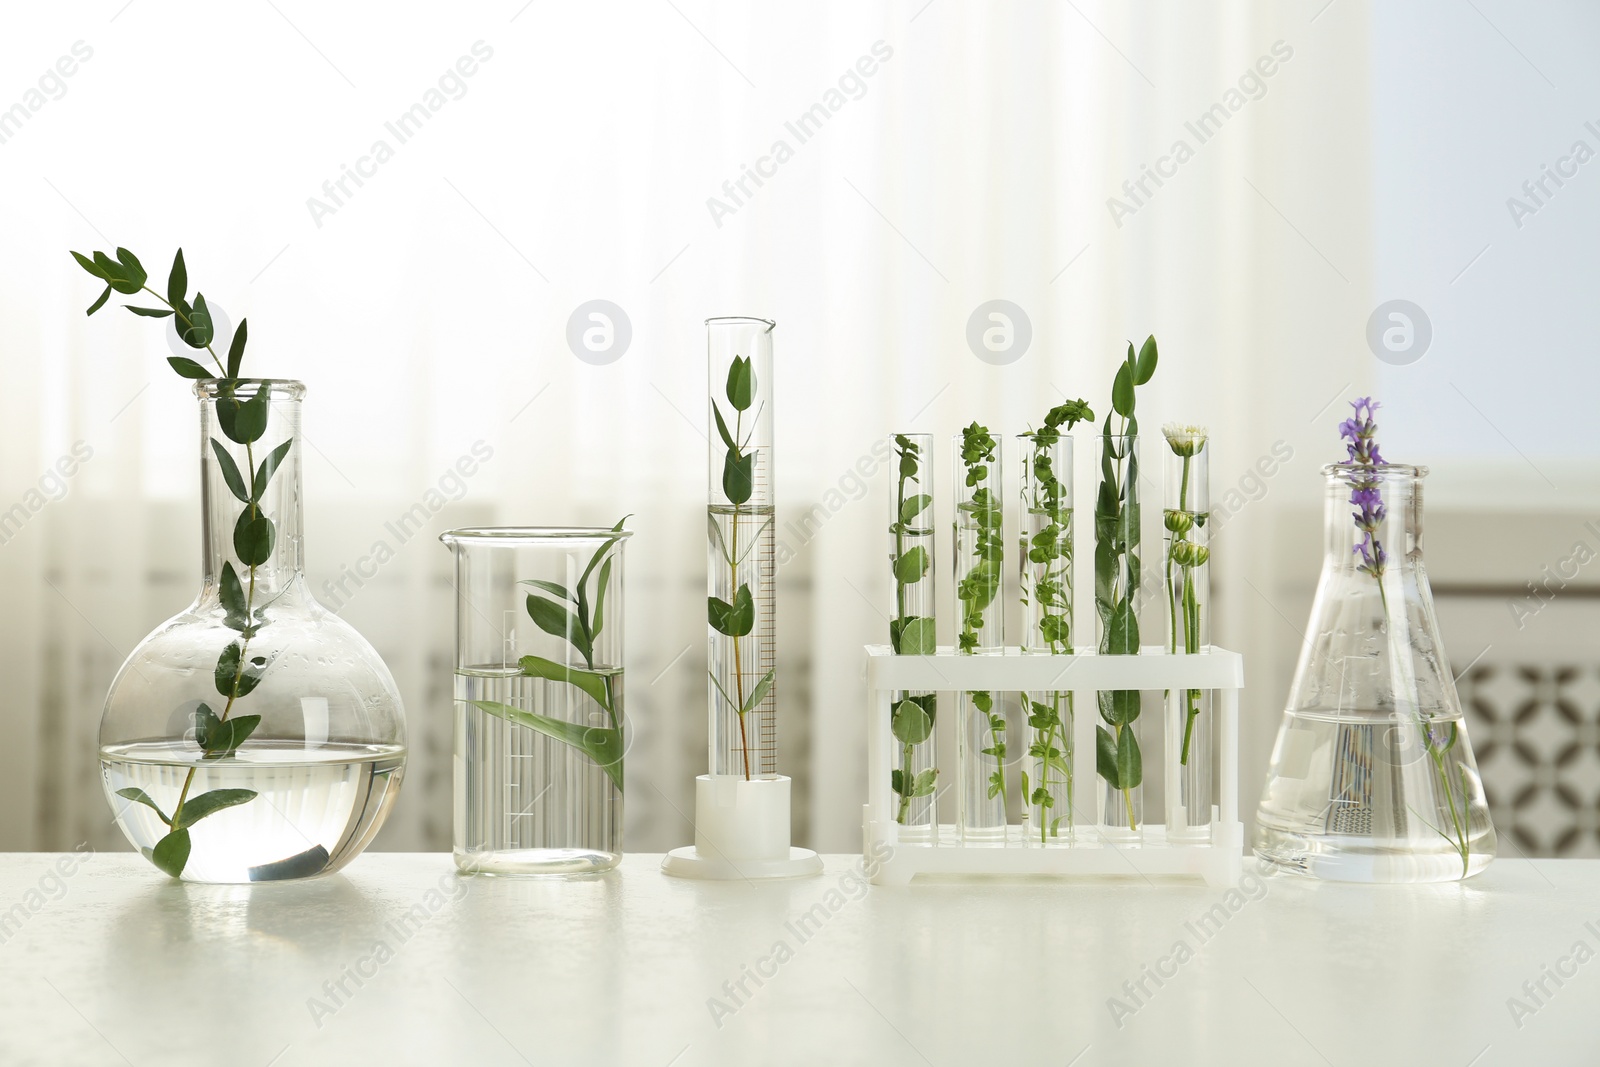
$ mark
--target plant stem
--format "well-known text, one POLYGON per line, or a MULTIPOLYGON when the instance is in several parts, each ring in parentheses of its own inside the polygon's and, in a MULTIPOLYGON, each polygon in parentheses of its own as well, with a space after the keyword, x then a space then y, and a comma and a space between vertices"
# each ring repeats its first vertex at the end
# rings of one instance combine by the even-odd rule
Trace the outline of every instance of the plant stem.
MULTIPOLYGON (((751 772, 745 719, 743 682, 740 639, 735 636, 733 642, 736 694, 737 702, 736 711, 740 733, 740 743, 746 781, 751 780, 751 772)), ((738 587, 738 562, 740 558, 738 550, 740 504, 733 504, 730 561, 731 591, 736 595, 738 587)), ((739 441, 742 428, 742 410, 736 416, 735 441, 739 441)))
MULTIPOLYGON (((142 290, 153 296, 172 310, 175 316, 187 326, 192 328, 193 322, 183 312, 164 297, 147 286, 143 286, 142 290)), ((220 359, 209 343, 204 348, 216 363, 219 373, 218 378, 226 377, 226 371, 220 359)))
MULTIPOLYGON (((241 640, 240 651, 226 705, 219 718, 219 722, 226 722, 237 698, 238 687, 247 658, 250 638, 246 636, 241 640)), ((172 816, 172 821, 175 825, 192 786, 197 769, 192 765, 188 771, 172 816)), ((257 565, 251 564, 249 568, 249 582, 246 604, 245 624, 249 626, 253 617, 253 601, 256 588, 256 577, 257 565)), ((258 506, 253 502, 257 496, 256 469, 253 460, 253 446, 247 443, 246 447, 248 468, 250 472, 252 502, 249 506, 253 513, 258 506)))

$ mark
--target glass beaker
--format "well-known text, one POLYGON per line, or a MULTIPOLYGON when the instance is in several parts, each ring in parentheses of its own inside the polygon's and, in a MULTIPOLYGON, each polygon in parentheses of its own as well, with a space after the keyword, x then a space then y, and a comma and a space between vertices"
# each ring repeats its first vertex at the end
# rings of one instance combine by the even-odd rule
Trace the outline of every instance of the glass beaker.
POLYGON ((203 584, 194 603, 151 633, 129 655, 107 693, 99 736, 103 784, 122 832, 157 868, 184 881, 240 883, 303 878, 337 871, 370 844, 394 804, 407 760, 401 699, 391 674, 369 642, 314 598, 305 581, 301 481, 301 382, 257 379, 201 379, 193 387, 199 400, 203 584))
POLYGON ((456 630, 453 853, 456 865, 465 872, 504 875, 564 875, 602 872, 616 866, 622 855, 623 756, 626 748, 623 655, 623 548, 630 533, 619 523, 614 528, 475 528, 450 531, 440 538, 456 554, 456 630))
POLYGON ((1427 468, 1390 464, 1363 465, 1344 463, 1326 466, 1325 553, 1321 577, 1257 816, 1253 850, 1281 869, 1339 881, 1408 883, 1456 880, 1481 872, 1494 856, 1495 835, 1435 615, 1421 550, 1422 480, 1427 468))
MULTIPOLYGON (((936 599, 932 434, 893 434, 889 441, 896 459, 895 492, 891 500, 888 559, 895 592, 890 628, 890 646, 895 654, 930 655, 937 653, 935 629, 936 599)), ((895 740, 895 757, 891 775, 892 799, 902 843, 935 843, 937 768, 936 761, 937 693, 930 691, 898 691, 891 700, 891 733, 895 740)))
MULTIPOLYGON (((1018 443, 1022 453, 1021 510, 1022 529, 1019 540, 1019 590, 1023 611, 1024 628, 1021 646, 1023 653, 1057 655, 1073 653, 1073 438, 1050 428, 1021 434, 1018 443)), ((1071 845, 1073 841, 1074 731, 1073 693, 1067 691, 1037 691, 1024 694, 1028 760, 1023 775, 1022 798, 1027 824, 1026 841, 1039 846, 1071 845)))

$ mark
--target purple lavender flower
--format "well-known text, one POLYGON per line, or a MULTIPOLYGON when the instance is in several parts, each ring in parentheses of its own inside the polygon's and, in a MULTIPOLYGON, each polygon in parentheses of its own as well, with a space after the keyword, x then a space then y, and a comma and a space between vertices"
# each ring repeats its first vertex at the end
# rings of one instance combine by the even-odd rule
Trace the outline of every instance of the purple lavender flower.
MULTIPOLYGON (((1358 509, 1352 516, 1356 527, 1363 535, 1352 551, 1361 556, 1363 563, 1357 568, 1378 579, 1384 572, 1387 555, 1376 534, 1386 516, 1386 510, 1375 473, 1359 470, 1352 478, 1350 503, 1358 509)), ((1351 402, 1355 415, 1339 424, 1340 435, 1345 439, 1350 463, 1360 468, 1373 468, 1385 464, 1375 438, 1377 426, 1373 416, 1380 404, 1368 397, 1351 402)))

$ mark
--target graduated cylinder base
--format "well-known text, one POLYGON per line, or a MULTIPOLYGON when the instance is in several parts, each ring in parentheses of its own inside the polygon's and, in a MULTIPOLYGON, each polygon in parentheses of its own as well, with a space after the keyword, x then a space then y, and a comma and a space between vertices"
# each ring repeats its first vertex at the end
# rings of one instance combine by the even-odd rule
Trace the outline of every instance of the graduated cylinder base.
POLYGON ((662 864, 663 873, 671 876, 709 880, 760 879, 801 877, 821 874, 822 862, 814 851, 790 846, 790 779, 786 776, 747 780, 739 776, 703 775, 696 778, 695 845, 672 850, 662 864))

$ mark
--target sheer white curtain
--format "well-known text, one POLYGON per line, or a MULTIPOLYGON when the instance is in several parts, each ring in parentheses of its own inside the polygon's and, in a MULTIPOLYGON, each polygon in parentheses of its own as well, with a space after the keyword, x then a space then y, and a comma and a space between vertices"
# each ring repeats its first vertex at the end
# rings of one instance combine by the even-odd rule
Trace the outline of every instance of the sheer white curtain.
MULTIPOLYGON (((1259 776, 1281 697, 1280 654, 1305 615, 1280 589, 1268 535, 1288 508, 1312 499, 1330 401, 1359 386, 1369 267, 1365 18, 1360 6, 1035 4, 741 5, 686 2, 569 7, 501 5, 334 10, 296 2, 223 9, 141 4, 18 14, 0 49, 12 86, 35 84, 82 40, 93 55, 47 85, 0 145, 0 371, 0 509, 24 506, 0 550, 2 849, 120 843, 99 794, 94 738, 105 686, 136 640, 194 596, 199 554, 194 400, 162 363, 170 349, 155 324, 113 310, 83 318, 96 289, 65 252, 126 245, 162 271, 181 242, 195 283, 233 318, 251 316, 251 372, 306 380, 307 543, 312 585, 378 646, 400 679, 414 744, 407 784, 382 846, 448 846, 452 594, 438 532, 460 523, 606 523, 633 512, 628 568, 630 849, 662 849, 689 840, 690 780, 704 766, 704 317, 732 312, 776 318, 779 533, 791 551, 780 573, 781 766, 798 779, 797 836, 830 851, 856 847, 862 788, 862 643, 883 640, 885 472, 872 447, 894 429, 949 434, 974 418, 1013 435, 1066 395, 1104 406, 1122 344, 1156 333, 1163 365, 1139 406, 1148 433, 1164 420, 1206 421, 1215 429, 1214 498, 1232 486, 1251 499, 1217 538, 1218 639, 1251 655, 1244 767, 1259 776), (1032 346, 1005 367, 979 361, 966 343, 967 317, 989 299, 1014 301, 1032 321, 1032 346), (631 345, 607 366, 578 360, 566 342, 569 315, 594 298, 625 309, 631 345), (401 541, 386 524, 421 502, 434 514, 425 532, 401 541), (46 474, 80 440, 93 454, 68 477, 46 474), (1294 455, 1269 477, 1249 473, 1281 440, 1294 455), (450 471, 476 445, 493 453, 469 479, 450 471), (1146 165, 1171 174, 1133 196, 1146 165), (1187 126, 1212 113, 1204 144, 1187 126), (1193 157, 1164 163, 1183 139, 1193 157)), ((1088 439, 1078 455, 1080 494, 1092 483, 1088 439)))

